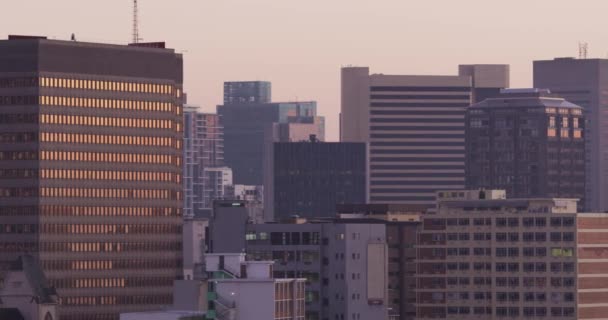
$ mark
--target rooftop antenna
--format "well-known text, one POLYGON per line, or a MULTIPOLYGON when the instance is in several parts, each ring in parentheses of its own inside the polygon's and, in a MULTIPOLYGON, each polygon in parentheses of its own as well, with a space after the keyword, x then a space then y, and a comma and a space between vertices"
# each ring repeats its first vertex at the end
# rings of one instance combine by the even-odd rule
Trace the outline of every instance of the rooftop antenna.
POLYGON ((132 38, 133 36, 132 42, 134 43, 138 43, 141 39, 139 36, 138 23, 139 25, 138 18, 138 2, 137 0, 133 0, 133 31, 132 38))
POLYGON ((579 42, 579 59, 587 59, 588 53, 588 43, 584 42, 579 42))

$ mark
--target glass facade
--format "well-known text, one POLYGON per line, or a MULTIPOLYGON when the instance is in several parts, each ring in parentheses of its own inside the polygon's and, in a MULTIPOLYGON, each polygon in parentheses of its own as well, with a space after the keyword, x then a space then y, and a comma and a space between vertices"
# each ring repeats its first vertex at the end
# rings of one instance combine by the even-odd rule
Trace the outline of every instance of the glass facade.
POLYGON ((15 44, 12 40, 0 42, 0 53, 6 45, 23 52, 19 56, 38 56, 40 63, 30 66, 24 61, 22 71, 8 70, 0 62, 0 191, 0 267, 6 268, 20 253, 29 252, 38 259, 51 285, 56 286, 60 298, 59 317, 65 320, 118 320, 120 312, 154 310, 171 303, 173 281, 181 276, 182 170, 182 93, 181 56, 170 50, 36 40, 37 46, 32 46, 29 39, 15 44))

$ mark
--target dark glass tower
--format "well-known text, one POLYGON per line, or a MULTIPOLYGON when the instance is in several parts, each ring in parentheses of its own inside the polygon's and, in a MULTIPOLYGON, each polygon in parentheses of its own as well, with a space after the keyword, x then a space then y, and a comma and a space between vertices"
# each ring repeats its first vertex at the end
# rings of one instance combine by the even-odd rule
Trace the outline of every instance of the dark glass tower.
POLYGON ((172 302, 172 281, 181 275, 182 142, 182 57, 160 43, 140 46, 125 46, 50 40, 30 37, 12 37, 0 43, 0 252, 0 265, 12 260, 25 251, 38 259, 48 279, 56 288, 61 299, 60 314, 61 320, 115 320, 120 312, 157 309, 172 302))
POLYGON ((266 174, 271 175, 266 178, 265 191, 265 206, 266 220, 279 221, 295 215, 305 218, 330 217, 335 216, 336 204, 355 203, 367 203, 367 148, 365 143, 331 142, 321 142, 314 140, 307 142, 280 142, 274 143, 273 158, 270 164, 273 170, 267 170, 266 174))
POLYGON ((516 90, 504 90, 502 95, 496 98, 487 99, 468 108, 466 119, 466 181, 468 189, 505 189, 509 198, 580 198, 579 207, 584 203, 585 189, 585 146, 583 137, 584 123, 583 111, 581 107, 550 94, 547 90, 530 89, 516 90))

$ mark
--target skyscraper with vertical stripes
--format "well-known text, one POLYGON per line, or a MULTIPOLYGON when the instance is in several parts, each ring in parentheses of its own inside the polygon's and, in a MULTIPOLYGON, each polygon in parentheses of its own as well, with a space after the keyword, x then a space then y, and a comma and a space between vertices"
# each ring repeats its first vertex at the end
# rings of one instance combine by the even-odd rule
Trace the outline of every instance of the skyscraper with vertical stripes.
POLYGON ((509 65, 461 65, 458 75, 439 76, 423 75, 398 75, 370 74, 368 67, 347 67, 342 69, 342 90, 340 136, 341 141, 369 143, 369 194, 371 203, 400 203, 433 206, 436 190, 464 189, 465 170, 465 145, 464 120, 466 108, 473 103, 494 95, 509 85, 509 65))

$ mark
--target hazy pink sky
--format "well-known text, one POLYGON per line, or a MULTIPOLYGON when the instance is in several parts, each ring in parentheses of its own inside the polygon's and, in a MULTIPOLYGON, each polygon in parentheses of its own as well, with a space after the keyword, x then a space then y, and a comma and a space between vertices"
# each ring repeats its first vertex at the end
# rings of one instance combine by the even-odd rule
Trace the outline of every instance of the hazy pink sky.
MULTIPOLYGON (((531 85, 531 61, 578 54, 578 41, 589 42, 589 57, 608 57, 608 0, 513 0, 507 1, 477 0, 307 0, 140 0, 140 33, 145 41, 166 41, 169 46, 185 54, 185 84, 190 103, 201 105, 205 111, 215 111, 215 105, 222 102, 222 83, 226 80, 272 80, 274 100, 318 100, 319 113, 327 117, 328 139, 337 139, 340 87, 339 82, 340 66, 347 65, 370 66, 372 72, 390 74, 455 74, 460 63, 507 63, 511 65, 512 87, 522 87, 531 85)), ((131 39, 132 0, 25 0, 3 2, 0 23, 0 36, 11 34, 34 34, 67 40, 73 32, 80 41, 126 43, 131 39)))

